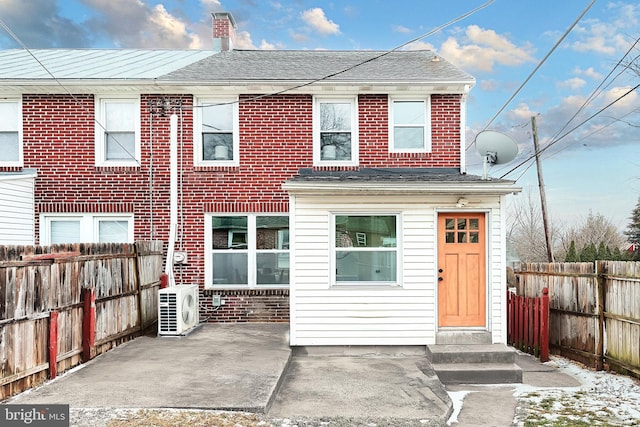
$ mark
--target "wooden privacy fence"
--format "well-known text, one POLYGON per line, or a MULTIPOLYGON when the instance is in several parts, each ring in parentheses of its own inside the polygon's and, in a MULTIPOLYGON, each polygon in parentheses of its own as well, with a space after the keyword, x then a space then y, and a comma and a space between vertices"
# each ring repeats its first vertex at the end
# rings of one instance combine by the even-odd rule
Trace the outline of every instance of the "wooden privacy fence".
POLYGON ((508 343, 519 350, 532 354, 544 362, 549 361, 549 297, 547 288, 543 288, 541 297, 530 297, 520 296, 510 291, 507 293, 508 325, 508 343))
POLYGON ((0 246, 0 399, 4 399, 55 376, 140 334, 157 321, 157 292, 160 286, 163 255, 161 241, 140 241, 133 244, 88 244, 56 245, 48 247, 30 246, 0 246))
POLYGON ((629 373, 640 377, 640 262, 608 261, 598 261, 594 263, 523 263, 516 272, 517 294, 525 296, 536 296, 545 287, 549 288, 550 306, 549 335, 551 351, 579 361, 597 369, 608 368, 629 373))

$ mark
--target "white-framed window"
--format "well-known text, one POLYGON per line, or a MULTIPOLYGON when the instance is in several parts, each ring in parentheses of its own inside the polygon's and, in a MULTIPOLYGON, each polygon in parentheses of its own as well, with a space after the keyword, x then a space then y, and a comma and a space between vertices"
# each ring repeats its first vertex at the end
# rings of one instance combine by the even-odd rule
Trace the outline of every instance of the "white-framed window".
POLYGON ((222 99, 212 98, 197 98, 194 110, 194 161, 196 165, 223 166, 239 166, 239 110, 237 98, 226 98, 222 99))
POLYGON ((41 244, 46 245, 68 243, 134 243, 134 224, 133 215, 121 214, 77 214, 67 213, 63 214, 51 213, 40 215, 40 222, 41 231, 40 236, 41 244))
POLYGON ((22 102, 18 99, 0 99, 0 166, 23 166, 23 161, 22 123, 22 102))
POLYGON ((124 97, 98 97, 96 99, 96 115, 95 132, 96 148, 95 159, 97 166, 139 166, 141 157, 140 118, 140 102, 139 97, 130 98, 124 97))
POLYGON ((342 98, 327 98, 315 97, 313 107, 313 156, 315 165, 330 166, 358 165, 358 110, 356 97, 342 98))
POLYGON ((208 214, 205 218, 205 245, 206 249, 205 264, 206 287, 253 287, 274 286, 281 287, 289 285, 289 219, 288 215, 260 213, 243 215, 233 214, 208 214))
POLYGON ((371 284, 396 285, 400 282, 398 269, 399 263, 398 233, 399 221, 399 214, 332 214, 334 245, 332 249, 332 283, 337 285, 348 284, 371 284))
POLYGON ((431 152, 431 147, 430 98, 422 99, 392 99, 390 100, 389 117, 389 133, 390 143, 389 148, 391 152, 431 152))

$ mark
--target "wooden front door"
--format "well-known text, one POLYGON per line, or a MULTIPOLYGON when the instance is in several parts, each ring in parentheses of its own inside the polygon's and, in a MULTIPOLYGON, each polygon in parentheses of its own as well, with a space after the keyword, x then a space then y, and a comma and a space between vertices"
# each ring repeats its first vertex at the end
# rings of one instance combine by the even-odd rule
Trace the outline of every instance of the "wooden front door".
POLYGON ((439 213, 438 220, 438 315, 440 327, 473 327, 486 326, 486 256, 485 213, 439 213))

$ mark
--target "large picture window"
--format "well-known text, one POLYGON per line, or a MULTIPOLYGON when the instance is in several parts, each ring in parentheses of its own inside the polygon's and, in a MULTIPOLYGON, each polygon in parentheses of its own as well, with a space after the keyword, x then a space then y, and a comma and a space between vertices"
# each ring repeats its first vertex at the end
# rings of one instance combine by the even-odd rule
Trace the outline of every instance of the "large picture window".
POLYGON ((204 165, 235 166, 239 164, 238 106, 236 99, 199 99, 195 111, 195 130, 194 134, 196 151, 195 160, 196 164, 204 165))
POLYGON ((390 116, 390 151, 395 152, 431 152, 430 110, 429 105, 429 99, 423 100, 413 100, 395 99, 391 101, 390 116))
POLYGON ((96 164, 106 166, 139 166, 141 153, 140 144, 140 127, 139 98, 98 98, 96 104, 96 164))
POLYGON ((397 215, 334 215, 335 247, 334 251, 335 269, 335 283, 369 283, 394 284, 398 283, 397 268, 398 263, 397 230, 398 219, 397 215))
POLYGON ((289 284, 289 217, 283 215, 252 214, 248 215, 211 215, 207 221, 210 225, 206 244, 210 249, 207 265, 208 286, 251 286, 276 285, 281 286, 289 284))
POLYGON ((319 165, 357 165, 358 157, 357 109, 355 98, 339 99, 327 99, 317 98, 314 104, 314 155, 315 163, 319 165))
POLYGON ((0 166, 22 166, 22 123, 21 102, 18 100, 0 100, 0 166))

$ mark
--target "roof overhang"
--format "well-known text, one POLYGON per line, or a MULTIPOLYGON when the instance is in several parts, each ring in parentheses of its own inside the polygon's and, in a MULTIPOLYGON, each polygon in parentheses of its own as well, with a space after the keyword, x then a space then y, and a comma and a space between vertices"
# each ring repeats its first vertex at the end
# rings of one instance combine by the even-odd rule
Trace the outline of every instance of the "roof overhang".
POLYGON ((325 195, 329 196, 338 194, 345 195, 435 195, 458 194, 496 196, 519 193, 523 189, 514 185, 513 181, 496 181, 488 180, 481 182, 439 182, 435 181, 421 182, 381 182, 377 181, 357 182, 298 181, 291 180, 285 182, 282 187, 291 194, 298 195, 325 195))
POLYGON ((130 92, 143 93, 185 93, 196 94, 201 93, 214 94, 265 94, 274 93, 339 95, 348 93, 401 95, 406 94, 467 94, 473 85, 468 82, 358 82, 266 81, 235 82, 223 81, 199 81, 195 82, 154 80, 124 80, 102 79, 89 80, 61 79, 20 79, 16 80, 0 80, 0 95, 4 94, 11 95, 27 93, 48 94, 78 94, 130 92))

